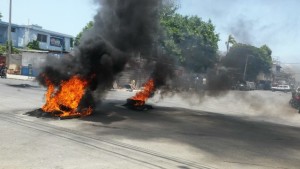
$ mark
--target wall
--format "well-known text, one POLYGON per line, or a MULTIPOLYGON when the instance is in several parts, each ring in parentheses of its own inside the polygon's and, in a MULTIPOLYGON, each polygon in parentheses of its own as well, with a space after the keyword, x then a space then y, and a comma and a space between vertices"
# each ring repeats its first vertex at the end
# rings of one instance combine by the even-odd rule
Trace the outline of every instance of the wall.
MULTIPOLYGON (((42 31, 33 29, 24 29, 23 32, 24 37, 23 38, 24 44, 29 44, 27 43, 34 40, 38 40, 37 39, 38 34, 46 35, 47 37, 47 42, 39 42, 40 49, 46 50, 57 51, 61 52, 63 48, 62 49, 61 45, 55 45, 55 41, 53 44, 53 39, 58 41, 59 39, 60 41, 60 43, 64 44, 64 51, 69 52, 71 51, 70 43, 70 39, 69 37, 65 37, 57 34, 47 33, 46 31, 42 31)), ((23 47, 25 47, 24 45, 23 47)))
POLYGON ((0 44, 2 44, 6 43, 7 39, 7 27, 5 27, 1 25, 0 26, 0 44))
MULTIPOLYGON (((1 24, 0 22, 0 44, 4 45, 7 42, 8 38, 8 31, 7 33, 8 27, 8 22, 7 24, 2 22, 1 24)), ((13 46, 18 47, 19 37, 22 33, 21 29, 18 25, 12 24, 12 29, 16 30, 13 32, 11 32, 12 38, 12 42, 13 46)))
POLYGON ((262 72, 260 72, 257 77, 257 80, 260 81, 262 80, 267 81, 272 81, 273 80, 271 75, 268 75, 262 72))
POLYGON ((12 45, 14 46, 18 46, 18 35, 19 29, 17 28, 15 28, 15 32, 11 32, 12 41, 12 45))
POLYGON ((8 73, 13 74, 20 74, 21 67, 22 57, 20 54, 12 54, 10 57, 9 62, 8 73))
POLYGON ((29 65, 31 65, 33 70, 32 75, 35 76, 39 74, 41 70, 40 69, 41 66, 45 63, 48 53, 44 52, 43 53, 37 52, 23 52, 22 55, 22 64, 21 64, 23 72, 21 73, 24 75, 28 75, 28 74, 29 65))

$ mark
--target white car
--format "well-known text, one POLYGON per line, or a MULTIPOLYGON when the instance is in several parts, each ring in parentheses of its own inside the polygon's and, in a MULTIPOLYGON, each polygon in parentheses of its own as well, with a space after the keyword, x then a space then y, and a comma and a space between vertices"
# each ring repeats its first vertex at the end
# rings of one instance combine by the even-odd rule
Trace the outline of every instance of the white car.
POLYGON ((274 86, 270 89, 273 91, 280 91, 287 92, 291 91, 291 89, 289 85, 277 85, 279 86, 274 86))

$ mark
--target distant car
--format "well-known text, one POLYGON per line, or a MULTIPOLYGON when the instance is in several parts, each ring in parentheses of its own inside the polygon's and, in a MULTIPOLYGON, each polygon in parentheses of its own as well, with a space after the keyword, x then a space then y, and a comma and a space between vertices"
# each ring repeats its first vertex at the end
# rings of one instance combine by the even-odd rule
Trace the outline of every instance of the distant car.
POLYGON ((271 87, 271 90, 274 91, 280 91, 287 92, 291 91, 291 89, 289 85, 277 85, 279 86, 275 86, 271 87))
POLYGON ((248 90, 255 90, 256 88, 256 86, 254 82, 247 81, 246 84, 248 90))
POLYGON ((240 83, 236 85, 236 90, 239 90, 244 91, 249 90, 246 84, 242 83, 240 83))

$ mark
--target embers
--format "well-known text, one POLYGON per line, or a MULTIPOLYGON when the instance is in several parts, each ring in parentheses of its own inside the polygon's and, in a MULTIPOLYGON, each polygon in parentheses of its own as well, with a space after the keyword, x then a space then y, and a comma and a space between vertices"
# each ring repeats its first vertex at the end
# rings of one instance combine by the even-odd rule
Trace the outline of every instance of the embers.
POLYGON ((46 112, 41 109, 37 109, 29 112, 26 112, 25 115, 33 116, 39 118, 45 118, 56 119, 61 120, 65 119, 76 118, 80 117, 80 115, 66 116, 60 116, 64 113, 60 111, 48 112, 46 112))
POLYGON ((122 105, 130 109, 135 110, 142 111, 152 109, 154 108, 150 105, 145 104, 145 102, 140 100, 127 99, 127 100, 126 104, 122 105))
POLYGON ((141 110, 139 111, 145 110, 152 109, 154 108, 150 105, 146 105, 145 103, 149 98, 153 96, 155 89, 154 79, 150 79, 144 84, 143 89, 143 90, 137 93, 136 94, 136 95, 132 97, 127 99, 127 103, 122 106, 124 106, 130 109, 137 110, 141 110))

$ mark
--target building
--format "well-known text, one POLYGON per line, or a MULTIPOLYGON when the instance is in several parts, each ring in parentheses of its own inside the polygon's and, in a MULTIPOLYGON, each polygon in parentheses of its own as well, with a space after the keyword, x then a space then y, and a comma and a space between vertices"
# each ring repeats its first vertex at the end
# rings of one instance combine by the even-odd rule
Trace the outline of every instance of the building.
POLYGON ((272 75, 273 73, 273 85, 283 85, 288 84, 286 85, 294 86, 296 84, 296 80, 294 76, 294 74, 290 66, 286 65, 281 66, 280 62, 277 60, 273 60, 272 75))
MULTIPOLYGON (((73 37, 70 35, 68 35, 56 32, 43 29, 41 26, 35 25, 22 25, 12 24, 11 26, 12 42, 13 46, 17 48, 21 48, 25 49, 28 43, 34 41, 32 40, 36 40, 39 42, 39 46, 41 50, 45 50, 50 52, 48 53, 67 53, 71 51, 73 47, 73 37)), ((4 45, 7 42, 8 38, 8 26, 9 24, 0 20, 0 44, 4 45)))
MULTIPOLYGON (((8 67, 8 73, 13 74, 18 74, 32 76, 36 76, 40 72, 40 68, 46 61, 47 57, 60 57, 67 53, 70 53, 73 48, 73 36, 43 29, 41 26, 35 25, 23 25, 11 24, 12 45, 20 50, 22 54, 12 54, 9 59, 9 63, 6 63, 8 67), (34 40, 38 41, 40 50, 27 50, 27 43, 34 41, 34 40)), ((0 45, 5 45, 8 40, 8 23, 0 20, 0 45)), ((3 62, 5 61, 5 56, 0 56, 0 61, 3 62)))

